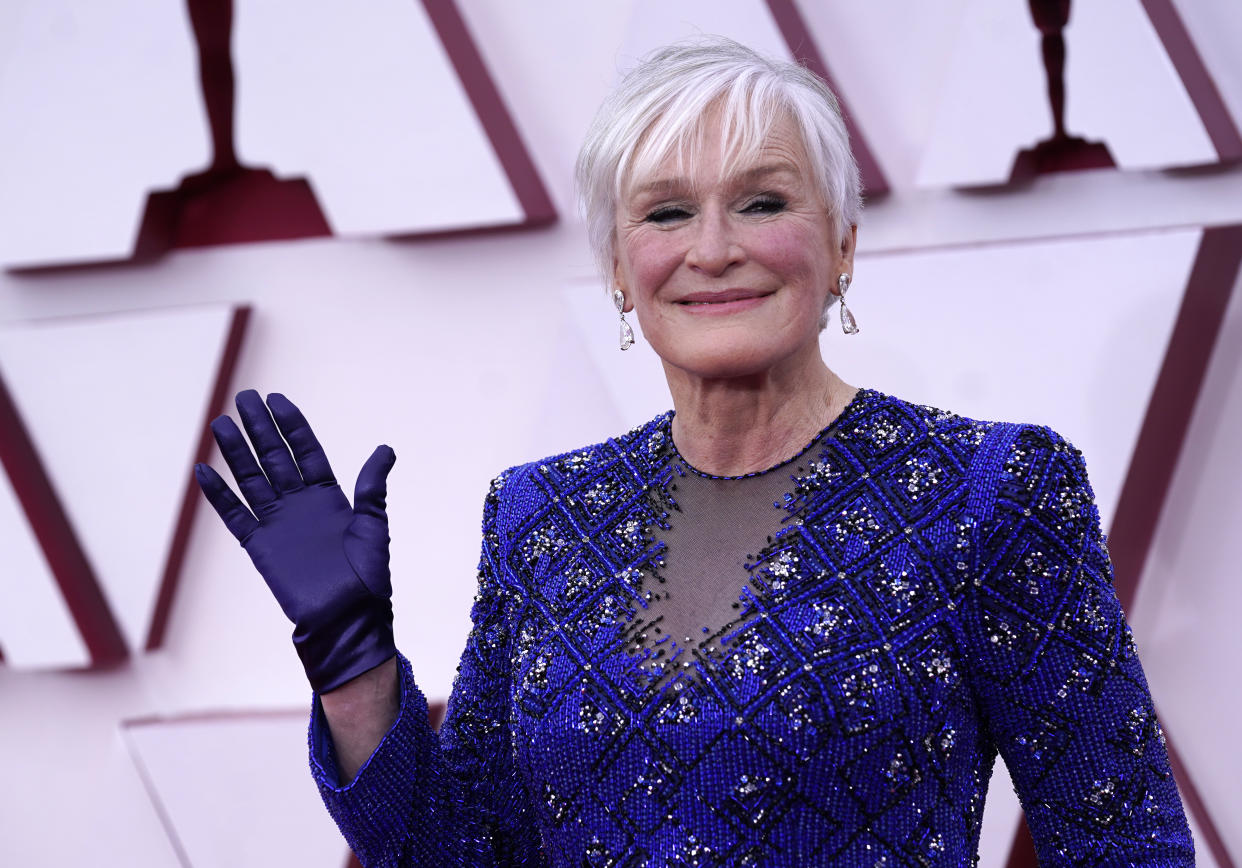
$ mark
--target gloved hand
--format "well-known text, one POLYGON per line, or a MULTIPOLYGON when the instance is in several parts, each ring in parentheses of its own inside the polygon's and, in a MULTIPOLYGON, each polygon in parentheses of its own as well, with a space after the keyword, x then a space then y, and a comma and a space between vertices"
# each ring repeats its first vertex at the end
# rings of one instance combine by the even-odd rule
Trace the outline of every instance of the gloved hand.
POLYGON ((268 395, 267 407, 254 389, 237 394, 236 407, 259 461, 230 417, 222 415, 211 423, 213 434, 249 508, 245 507, 220 476, 206 464, 197 464, 194 472, 204 494, 251 559, 294 626, 293 641, 312 687, 322 694, 391 658, 396 652, 393 638, 387 518, 385 511, 386 479, 396 457, 391 447, 379 445, 358 473, 353 508, 335 479, 324 452, 299 409, 280 393, 268 395))

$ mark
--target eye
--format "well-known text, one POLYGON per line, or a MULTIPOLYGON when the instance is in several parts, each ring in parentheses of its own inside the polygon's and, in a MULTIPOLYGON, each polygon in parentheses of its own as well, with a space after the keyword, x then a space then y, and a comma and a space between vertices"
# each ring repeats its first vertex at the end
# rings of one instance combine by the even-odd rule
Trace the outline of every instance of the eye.
POLYGON ((778 213, 784 210, 787 204, 785 198, 772 194, 763 194, 751 200, 741 209, 743 213, 761 215, 778 213))
POLYGON ((691 216, 690 212, 684 207, 673 205, 659 207, 652 211, 644 218, 645 222, 660 224, 666 224, 686 219, 691 216))

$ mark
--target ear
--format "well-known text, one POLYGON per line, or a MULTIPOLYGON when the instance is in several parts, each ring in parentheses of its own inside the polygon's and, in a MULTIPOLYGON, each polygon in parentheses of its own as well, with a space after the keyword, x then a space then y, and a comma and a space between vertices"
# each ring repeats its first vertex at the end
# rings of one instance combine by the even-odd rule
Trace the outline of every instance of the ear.
POLYGON ((851 224, 849 230, 841 240, 840 249, 840 266, 839 270, 853 275, 854 267, 854 255, 856 247, 857 228, 857 224, 851 224))

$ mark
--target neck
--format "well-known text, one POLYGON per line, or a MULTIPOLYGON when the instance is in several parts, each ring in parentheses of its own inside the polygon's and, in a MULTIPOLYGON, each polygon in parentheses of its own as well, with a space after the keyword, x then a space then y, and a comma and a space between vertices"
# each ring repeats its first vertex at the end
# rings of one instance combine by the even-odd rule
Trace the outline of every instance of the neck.
POLYGON ((697 469, 716 475, 735 476, 765 470, 793 456, 841 413, 857 391, 833 373, 816 353, 809 363, 743 377, 704 379, 665 365, 676 414, 672 426, 672 436, 680 454, 697 469))

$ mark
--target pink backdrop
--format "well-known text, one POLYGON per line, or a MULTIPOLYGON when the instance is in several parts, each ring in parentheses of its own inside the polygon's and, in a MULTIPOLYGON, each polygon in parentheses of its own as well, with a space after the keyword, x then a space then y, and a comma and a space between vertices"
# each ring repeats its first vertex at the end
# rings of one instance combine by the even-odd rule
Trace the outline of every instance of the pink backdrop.
MULTIPOLYGON (((0 9, 0 397, 0 731, 9 784, 0 800, 0 861, 7 865, 344 866, 347 852, 315 796, 303 756, 307 688, 288 640, 289 626, 242 552, 187 486, 195 455, 212 455, 201 425, 237 387, 285 391, 306 409, 342 477, 351 476, 377 441, 392 443, 400 457, 390 482, 398 640, 429 696, 446 697, 467 626, 486 481, 506 466, 610 436, 668 406, 656 359, 644 343, 623 356, 615 350, 615 316, 593 272, 569 177, 589 117, 618 74, 649 48, 694 33, 721 33, 816 66, 837 83, 867 162, 870 189, 851 300, 862 334, 824 333, 824 356, 847 380, 971 415, 1051 424, 1084 450, 1110 539, 1119 583, 1188 797, 1201 865, 1235 865, 1242 856, 1242 759, 1232 734, 1242 706, 1236 660, 1242 454, 1232 433, 1242 427, 1242 137, 1242 14, 1231 0, 1100 0, 1075 4, 1068 36, 1069 131, 1106 145, 1116 166, 1008 182, 1015 156, 1050 131, 1038 41, 1024 2, 610 0, 603 3, 393 0, 358 5, 237 2, 231 32, 236 91, 235 153, 245 170, 202 196, 191 178, 212 161, 191 22, 181 5, 131 0, 90 8, 63 0, 16 0, 0 9), (247 243, 208 244, 203 228, 223 225, 247 243)), ((981 865, 1007 864, 1020 813, 1001 764, 988 802, 981 865)))

